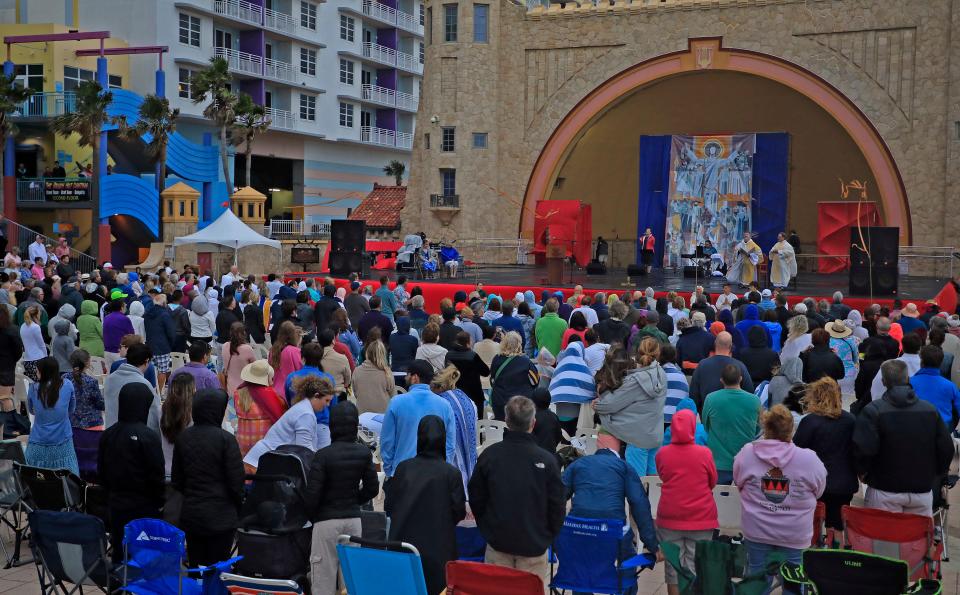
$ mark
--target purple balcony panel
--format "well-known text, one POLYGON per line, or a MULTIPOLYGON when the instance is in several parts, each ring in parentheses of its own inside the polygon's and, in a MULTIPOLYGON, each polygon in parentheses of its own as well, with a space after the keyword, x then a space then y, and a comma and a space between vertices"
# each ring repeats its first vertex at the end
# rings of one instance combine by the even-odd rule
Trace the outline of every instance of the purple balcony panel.
POLYGON ((376 76, 376 84, 381 87, 396 90, 397 86, 397 70, 392 68, 388 69, 378 69, 376 76))
POLYGON ((377 43, 381 45, 395 50, 398 46, 398 30, 394 28, 377 29, 377 43))
POLYGON ((380 128, 396 131, 397 127, 397 110, 388 108, 386 109, 377 109, 376 114, 376 126, 380 128))
POLYGON ((255 79, 251 80, 242 80, 240 83, 240 91, 251 96, 255 103, 259 105, 264 105, 266 100, 265 91, 265 82, 261 79, 255 79))
POLYGON ((264 30, 260 29, 252 29, 254 30, 241 31, 239 35, 239 50, 245 52, 258 56, 263 56, 264 52, 265 36, 264 30))

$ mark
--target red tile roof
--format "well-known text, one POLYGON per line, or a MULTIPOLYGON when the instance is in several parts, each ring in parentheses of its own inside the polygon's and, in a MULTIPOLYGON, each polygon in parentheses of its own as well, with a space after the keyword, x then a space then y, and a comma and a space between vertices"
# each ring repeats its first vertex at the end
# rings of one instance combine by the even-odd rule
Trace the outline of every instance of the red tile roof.
POLYGON ((375 183, 372 191, 364 198, 360 204, 350 215, 347 219, 354 220, 365 220, 367 228, 374 229, 394 230, 400 228, 400 214, 405 204, 406 186, 383 186, 375 183))

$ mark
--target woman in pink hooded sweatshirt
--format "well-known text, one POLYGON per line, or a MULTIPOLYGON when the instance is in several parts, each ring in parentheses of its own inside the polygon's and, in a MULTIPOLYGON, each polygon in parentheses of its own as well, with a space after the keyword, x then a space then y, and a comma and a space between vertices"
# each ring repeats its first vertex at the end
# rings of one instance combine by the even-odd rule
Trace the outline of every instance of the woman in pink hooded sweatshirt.
POLYGON ((813 534, 813 516, 818 499, 825 491, 827 474, 826 469, 814 451, 798 447, 791 442, 793 431, 793 416, 784 405, 776 405, 762 417, 763 438, 745 445, 734 459, 733 470, 734 483, 740 490, 742 510, 742 529, 748 553, 748 574, 755 574, 767 567, 769 555, 774 554, 782 556, 785 560, 799 564, 803 550, 811 545, 813 534))
MULTIPOLYGON (((710 448, 695 443, 696 427, 696 412, 688 409, 679 409, 672 417, 670 429, 672 442, 656 451, 656 467, 663 484, 656 517, 657 533, 661 542, 673 543, 679 548, 681 566, 695 573, 694 562, 696 542, 712 539, 713 530, 718 527, 718 514, 712 491, 717 482, 718 476, 710 448)), ((669 595, 679 595, 678 578, 675 570, 668 563, 665 567, 666 582, 669 595)))

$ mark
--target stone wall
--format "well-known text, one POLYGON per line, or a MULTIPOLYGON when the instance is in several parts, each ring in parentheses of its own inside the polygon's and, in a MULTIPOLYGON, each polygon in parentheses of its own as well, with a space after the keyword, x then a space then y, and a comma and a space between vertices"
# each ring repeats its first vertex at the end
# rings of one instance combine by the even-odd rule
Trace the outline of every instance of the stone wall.
POLYGON ((574 3, 531 11, 508 0, 491 2, 489 43, 473 43, 472 2, 460 1, 458 43, 443 43, 442 2, 426 1, 434 32, 426 51, 426 64, 403 228, 422 228, 431 236, 516 238, 529 178, 541 151, 563 118, 594 89, 624 70, 664 54, 686 51, 693 38, 721 37, 723 47, 746 50, 780 58, 823 79, 850 100, 878 131, 894 160, 908 197, 915 245, 954 245, 960 225, 949 207, 957 205, 960 176, 960 91, 960 46, 950 29, 960 30, 960 0, 718 0, 710 2, 623 3, 578 8, 574 3), (429 207, 429 194, 440 193, 440 168, 455 168, 461 209, 446 228, 429 207), (440 133, 443 126, 456 126, 456 151, 440 153, 440 133), (471 132, 487 132, 488 148, 472 149, 471 132))

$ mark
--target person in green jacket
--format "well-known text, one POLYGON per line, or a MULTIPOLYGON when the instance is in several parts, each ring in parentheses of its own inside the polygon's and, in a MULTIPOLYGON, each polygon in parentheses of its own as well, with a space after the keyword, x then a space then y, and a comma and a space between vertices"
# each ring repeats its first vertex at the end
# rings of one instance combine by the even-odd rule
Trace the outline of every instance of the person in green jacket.
POLYGON ((568 327, 567 322, 561 319, 557 313, 558 312, 559 304, 555 298, 550 298, 543 307, 543 316, 535 323, 534 332, 538 349, 546 348, 554 355, 559 354, 561 350, 562 340, 563 335, 568 327))
POLYGON ((707 446, 712 452, 718 475, 718 484, 731 484, 733 475, 733 459, 745 445, 758 437, 761 406, 758 396, 741 389, 742 373, 737 365, 729 364, 720 372, 723 388, 707 395, 701 417, 708 434, 707 446))
POLYGON ((104 357, 104 348, 102 327, 102 323, 99 317, 99 310, 96 302, 89 300, 84 300, 81 305, 81 314, 78 318, 76 324, 79 334, 79 347, 87 351, 91 356, 104 357))
POLYGON ((640 328, 634 337, 631 343, 631 350, 635 352, 641 341, 646 337, 650 337, 655 339, 662 345, 668 344, 669 340, 666 334, 659 330, 658 326, 659 318, 659 313, 653 309, 647 312, 645 319, 646 324, 640 328))

